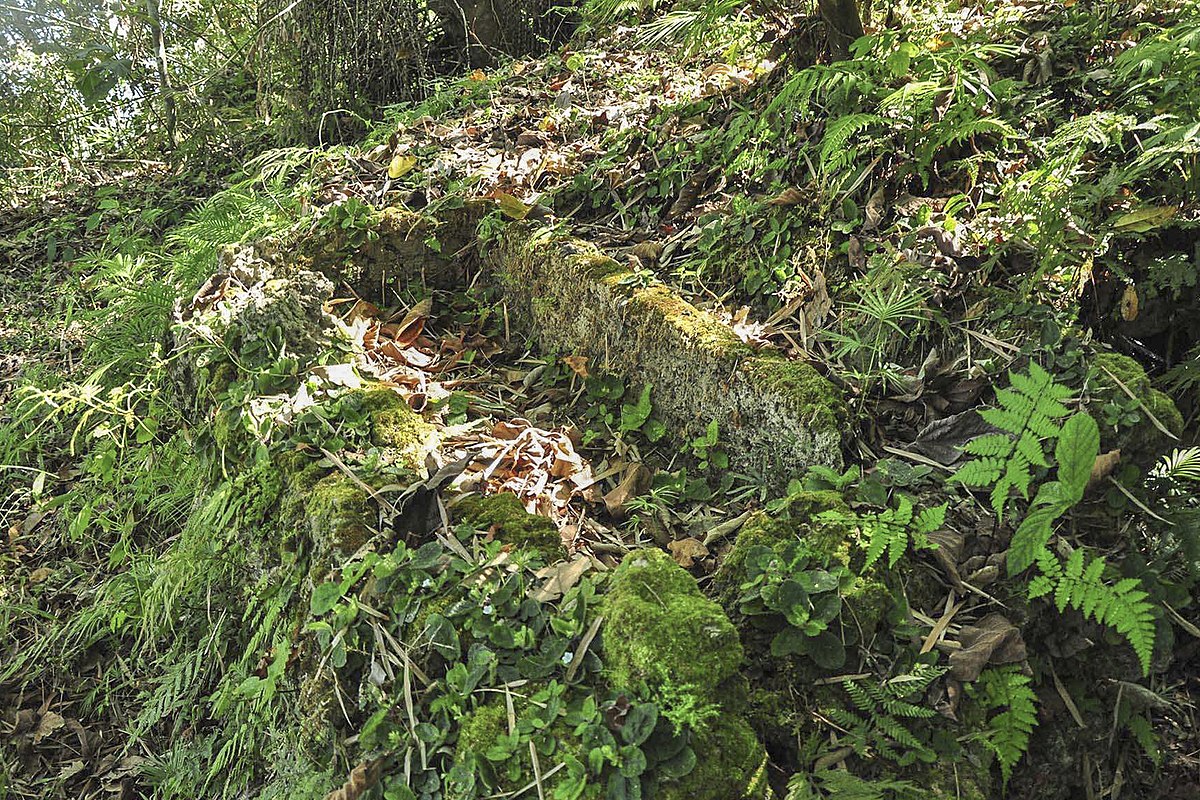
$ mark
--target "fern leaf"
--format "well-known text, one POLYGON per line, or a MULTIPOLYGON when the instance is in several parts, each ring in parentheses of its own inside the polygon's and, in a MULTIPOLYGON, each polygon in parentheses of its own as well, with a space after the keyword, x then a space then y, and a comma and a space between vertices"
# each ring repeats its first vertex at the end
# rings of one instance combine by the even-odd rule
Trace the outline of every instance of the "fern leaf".
POLYGON ((980 675, 979 684, 983 692, 982 703, 987 710, 1004 709, 989 720, 989 733, 986 741, 997 757, 1005 785, 1010 780, 1013 768, 1027 750, 1030 736, 1037 722, 1036 709, 1036 696, 1030 685, 1031 679, 1012 666, 988 668, 980 675))

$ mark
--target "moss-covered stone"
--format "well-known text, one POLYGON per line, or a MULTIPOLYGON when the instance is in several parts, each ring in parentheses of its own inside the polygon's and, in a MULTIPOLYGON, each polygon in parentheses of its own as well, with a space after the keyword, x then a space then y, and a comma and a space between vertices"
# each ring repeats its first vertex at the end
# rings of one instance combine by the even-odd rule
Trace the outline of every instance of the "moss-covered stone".
POLYGON ((670 694, 692 694, 702 700, 714 700, 717 686, 736 672, 744 656, 735 628, 719 605, 702 595, 693 577, 660 550, 638 550, 627 555, 612 577, 611 588, 604 602, 605 661, 612 684, 619 688, 632 688, 644 685, 656 693, 668 688, 670 694))
POLYGON ((371 440, 376 446, 393 448, 400 452, 400 464, 414 470, 419 470, 423 465, 426 454, 436 446, 436 429, 410 408, 405 400, 396 392, 386 387, 364 391, 362 398, 363 407, 368 412, 371 423, 371 440))
MULTIPOLYGON (((854 542, 855 532, 853 527, 836 519, 818 519, 818 515, 827 511, 849 512, 848 507, 840 494, 833 491, 807 491, 792 495, 777 517, 760 512, 747 520, 724 559, 714 579, 722 603, 731 610, 736 602, 740 585, 744 579, 746 554, 755 546, 767 546, 780 552, 789 541, 802 540, 819 556, 826 558, 830 563, 848 567, 857 574, 860 570, 862 557, 854 542)), ((855 629, 868 639, 894 602, 891 593, 881 580, 869 573, 858 577, 842 594, 844 607, 853 618, 855 629)))
POLYGON ((320 479, 312 488, 307 497, 305 512, 309 533, 318 552, 335 551, 348 554, 356 551, 368 540, 375 515, 369 499, 364 491, 352 481, 343 475, 336 473, 320 479))
POLYGON ((488 530, 499 540, 517 549, 531 549, 541 554, 550 562, 556 561, 567 555, 559 532, 552 520, 528 513, 516 496, 508 492, 489 496, 475 495, 464 497, 454 505, 455 514, 463 521, 481 530, 488 530))
POLYGON ((1091 397, 1087 407, 1100 426, 1102 451, 1121 449, 1122 461, 1145 466, 1154 460, 1171 441, 1148 416, 1152 416, 1175 437, 1182 433, 1184 422, 1181 414, 1169 396, 1153 388, 1145 370, 1133 359, 1120 353, 1104 352, 1096 355, 1092 362, 1089 385, 1091 397), (1110 403, 1135 411, 1142 419, 1131 425, 1111 424, 1103 408, 1110 403))
POLYGON ((790 360, 774 355, 764 355, 755 359, 747 365, 747 371, 760 386, 784 395, 795 407, 809 409, 813 415, 809 423, 816 429, 839 428, 845 425, 849 418, 849 411, 844 399, 835 386, 808 363, 790 360))
POLYGON ((770 796, 770 790, 766 777, 767 755, 765 749, 748 723, 738 715, 726 714, 717 719, 713 724, 693 737, 692 745, 697 757, 696 768, 679 780, 660 782, 657 797, 661 800, 762 800, 770 796))
POLYGON ((534 333, 543 348, 587 356, 596 370, 616 374, 635 386, 651 385, 655 414, 681 443, 703 434, 712 420, 719 420, 721 444, 731 458, 731 466, 781 488, 797 472, 815 463, 838 468, 847 407, 835 388, 809 365, 755 352, 714 315, 695 307, 661 284, 647 286, 636 276, 600 254, 595 247, 528 225, 511 225, 488 253, 489 268, 497 275, 516 323, 534 333))
POLYGON ((848 506, 840 493, 828 490, 798 492, 790 496, 782 509, 775 516, 760 511, 748 519, 739 531, 733 545, 724 557, 714 580, 718 596, 727 608, 734 599, 744 575, 746 554, 756 545, 780 549, 790 540, 803 540, 818 554, 844 566, 851 566, 854 529, 836 521, 818 519, 818 515, 828 511, 850 512, 848 506))

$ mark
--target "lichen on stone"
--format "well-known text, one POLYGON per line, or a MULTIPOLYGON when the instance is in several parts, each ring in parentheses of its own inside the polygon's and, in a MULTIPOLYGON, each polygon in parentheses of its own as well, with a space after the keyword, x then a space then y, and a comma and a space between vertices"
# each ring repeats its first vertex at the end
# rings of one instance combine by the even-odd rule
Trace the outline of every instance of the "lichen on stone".
POLYGON ((453 507, 456 517, 479 530, 486 530, 499 540, 515 549, 527 549, 539 553, 549 562, 557 561, 567 555, 560 534, 554 523, 549 519, 527 512, 515 494, 505 492, 493 495, 469 495, 456 502, 453 507))
POLYGON ((733 468, 756 476, 773 486, 783 487, 794 473, 812 464, 841 467, 841 446, 847 407, 835 388, 809 365, 757 353, 716 317, 695 307, 661 284, 650 285, 585 243, 566 239, 550 230, 523 225, 510 227, 488 253, 489 268, 497 275, 518 325, 532 331, 543 349, 585 355, 595 369, 618 375, 634 386, 652 385, 655 414, 681 444, 703 434, 712 420, 719 421, 721 441, 733 468))

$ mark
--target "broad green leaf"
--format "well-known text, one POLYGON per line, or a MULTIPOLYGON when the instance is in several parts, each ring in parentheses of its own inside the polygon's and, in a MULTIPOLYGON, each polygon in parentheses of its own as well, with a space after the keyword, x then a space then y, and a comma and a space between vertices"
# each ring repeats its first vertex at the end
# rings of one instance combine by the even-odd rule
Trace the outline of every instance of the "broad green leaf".
POLYGON ((631 707, 626 715, 621 731, 622 737, 626 743, 632 746, 640 745, 648 739, 653 732, 658 720, 658 710, 656 705, 652 703, 641 703, 631 707))
POLYGON ((1143 233, 1161 227, 1175 216, 1179 209, 1169 206, 1142 206, 1118 217, 1113 221, 1113 226, 1116 230, 1128 232, 1143 233))
POLYGON ((1100 441, 1098 425, 1088 413, 1080 412, 1069 418, 1063 426, 1055 451, 1055 457, 1058 463, 1058 479, 1074 504, 1082 498, 1099 451, 1100 441))
POLYGON ((1046 545, 1053 533, 1053 524, 1065 510, 1061 505, 1035 506, 1022 521, 1011 541, 1007 557, 1008 575, 1015 575, 1023 571, 1033 564, 1041 553, 1045 551, 1046 545))
POLYGON ((344 592, 340 582, 328 582, 315 587, 310 600, 310 613, 315 616, 320 616, 330 611, 340 599, 344 592))
POLYGON ((635 403, 622 405, 620 431, 632 431, 639 430, 649 419, 652 408, 650 398, 652 388, 649 384, 642 388, 640 395, 635 403))

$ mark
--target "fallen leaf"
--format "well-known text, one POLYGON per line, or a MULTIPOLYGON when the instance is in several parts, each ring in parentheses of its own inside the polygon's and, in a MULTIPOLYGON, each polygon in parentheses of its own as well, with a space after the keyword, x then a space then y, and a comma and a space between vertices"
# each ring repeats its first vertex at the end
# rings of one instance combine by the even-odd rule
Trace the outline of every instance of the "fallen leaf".
POLYGON ((1177 208, 1168 206, 1144 206, 1121 215, 1113 222, 1113 227, 1118 230, 1127 232, 1142 233, 1150 231, 1160 227, 1176 215, 1177 208))
POLYGON ((1092 468, 1087 487, 1091 487, 1105 480, 1114 470, 1120 462, 1121 456, 1121 450, 1118 448, 1097 456, 1092 468))
POLYGON ((1132 284, 1126 286, 1121 299, 1120 306, 1120 311, 1122 319, 1127 322, 1132 322, 1138 317, 1139 309, 1139 304, 1137 290, 1132 284))
POLYGON ((805 201, 805 195, 801 190, 793 187, 789 187, 771 199, 767 200, 767 205, 774 206, 790 206, 797 205, 805 201))
POLYGON ((381 330, 395 341, 399 347, 407 347, 413 344, 423 331, 425 324, 432 314, 432 298, 426 298, 413 305, 398 324, 388 323, 381 326, 381 330))
POLYGON ((686 538, 669 542, 667 546, 676 562, 685 569, 692 567, 697 559, 701 559, 709 555, 708 549, 700 540, 693 538, 686 538))
POLYGON ((1020 630, 999 613, 991 613, 972 626, 964 626, 958 637, 963 648, 950 654, 951 675, 956 679, 965 682, 974 682, 987 664, 1006 664, 1024 661, 1026 657, 1026 646, 1020 634, 1020 630))
POLYGON ((352 389, 360 389, 364 383, 352 364, 333 364, 316 367, 312 369, 312 374, 336 386, 342 386, 352 389))
POLYGON ((545 583, 529 592, 529 597, 538 602, 550 602, 561 597, 578 583, 582 576, 592 565, 591 560, 585 556, 579 556, 571 562, 564 561, 542 568, 535 573, 537 577, 546 579, 545 583))
POLYGON ((607 510, 614 518, 623 519, 627 516, 625 505, 629 500, 646 492, 650 487, 652 476, 649 469, 640 463, 631 465, 625 472, 618 486, 604 496, 604 502, 607 510))
POLYGON ((578 355, 564 356, 561 360, 578 376, 585 379, 589 377, 589 372, 587 368, 588 358, 578 355))
POLYGON ((66 719, 60 715, 51 711, 47 711, 41 718, 33 734, 33 744, 38 744, 45 738, 66 725, 66 719))
POLYGON ((884 215, 884 205, 886 197, 884 189, 882 186, 871 195, 866 204, 864 211, 865 220, 861 230, 864 232, 869 232, 874 230, 879 227, 884 215))
POLYGON ((491 194, 492 198, 496 200, 499 209, 503 215, 511 219, 518 220, 524 220, 529 214, 532 207, 510 194, 498 191, 491 194))
POLYGON ((401 178, 412 170, 417 165, 417 158, 411 155, 397 154, 392 158, 388 168, 388 176, 394 180, 401 178))

